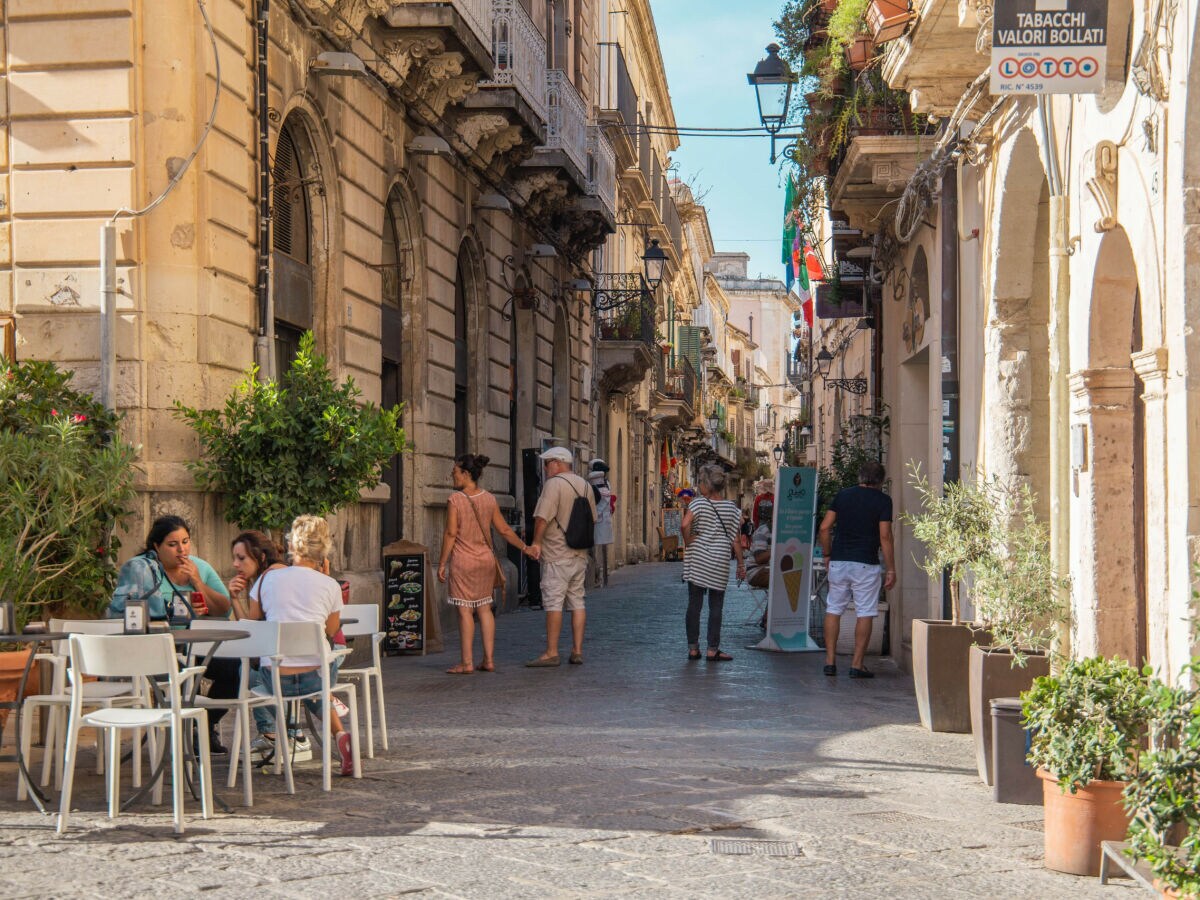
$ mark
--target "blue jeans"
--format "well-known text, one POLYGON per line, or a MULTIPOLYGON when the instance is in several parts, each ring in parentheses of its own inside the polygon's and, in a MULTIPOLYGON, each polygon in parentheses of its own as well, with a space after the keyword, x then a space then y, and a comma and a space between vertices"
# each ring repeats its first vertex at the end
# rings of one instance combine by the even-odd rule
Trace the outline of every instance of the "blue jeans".
MULTIPOLYGON (((282 694, 284 698, 318 692, 322 689, 319 668, 308 672, 293 674, 280 674, 280 681, 282 694)), ((273 707, 255 707, 253 712, 258 734, 273 733, 275 729, 275 712, 273 707)), ((262 666, 253 676, 250 687, 257 688, 269 695, 274 692, 272 667, 262 666)), ((318 697, 303 701, 310 714, 319 719, 321 715, 321 703, 318 697)), ((330 665, 330 687, 335 683, 341 659, 330 665)), ((288 722, 290 730, 295 728, 295 723, 288 722)))

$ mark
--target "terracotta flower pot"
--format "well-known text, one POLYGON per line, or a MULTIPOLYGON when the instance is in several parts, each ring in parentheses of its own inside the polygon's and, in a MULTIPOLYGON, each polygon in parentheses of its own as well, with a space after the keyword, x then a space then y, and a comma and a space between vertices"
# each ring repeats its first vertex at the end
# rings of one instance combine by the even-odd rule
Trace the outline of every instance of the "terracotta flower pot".
MULTIPOLYGON (((17 651, 0 653, 0 702, 11 702, 16 699, 20 681, 30 650, 17 651)), ((0 726, 6 722, 9 710, 0 710, 0 726)))
POLYGON ((912 17, 906 0, 873 0, 866 11, 866 20, 876 44, 880 44, 902 36, 905 32, 912 17))
POLYGON ((868 66, 873 56, 875 47, 874 39, 869 35, 859 35, 846 47, 845 52, 847 63, 853 71, 862 71, 868 66))
POLYGON ((1057 780, 1044 769, 1038 769, 1038 777, 1043 779, 1044 826, 1044 863, 1046 867, 1059 872, 1092 877, 1099 875, 1102 854, 1101 841, 1125 841, 1131 817, 1120 802, 1126 782, 1092 781, 1073 794, 1060 792, 1057 780))

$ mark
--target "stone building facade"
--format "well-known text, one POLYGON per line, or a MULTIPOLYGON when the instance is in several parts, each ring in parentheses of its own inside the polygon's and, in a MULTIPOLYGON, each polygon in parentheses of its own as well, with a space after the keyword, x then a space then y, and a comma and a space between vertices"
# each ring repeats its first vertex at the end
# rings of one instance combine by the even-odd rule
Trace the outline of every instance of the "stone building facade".
MULTIPOLYGON (((1197 11, 1165 1, 1109 3, 1106 81, 1100 94, 1001 98, 987 95, 990 3, 918 0, 907 34, 886 44, 881 70, 891 86, 908 91, 914 109, 940 118, 938 135, 860 135, 827 184, 832 208, 864 236, 846 246, 872 246, 874 267, 882 274, 877 359, 884 375, 878 393, 891 415, 889 462, 899 509, 914 509, 917 498, 899 479, 908 461, 920 461, 933 480, 991 474, 1025 482, 1038 494, 1038 514, 1049 527, 1055 563, 1070 579, 1070 645, 1076 655, 1119 654, 1173 676, 1194 650, 1192 596, 1197 558, 1200 488, 1195 451, 1199 419, 1193 308, 1200 293, 1200 152, 1196 138, 1200 114, 1197 11)), ((909 562, 919 550, 905 527, 898 528, 899 598, 891 612, 898 657, 906 659, 912 618, 942 615, 942 592, 909 562)))
POLYGON ((197 454, 197 440, 172 413, 173 403, 219 406, 251 363, 273 373, 286 365, 302 332, 311 329, 337 378, 352 377, 372 402, 405 403, 404 421, 414 448, 389 468, 383 484, 337 516, 336 569, 365 587, 378 582, 380 546, 400 536, 439 548, 454 454, 469 449, 492 457, 485 482, 517 522, 525 484, 522 451, 563 442, 584 462, 595 454, 593 321, 589 296, 577 283, 593 276, 594 252, 616 228, 616 159, 599 118, 598 9, 587 0, 457 0, 433 5, 377 0, 221 0, 136 3, 131 0, 8 0, 4 5, 4 116, 0 158, 5 203, 0 218, 0 316, 20 358, 51 359, 75 370, 85 388, 99 384, 98 227, 120 210, 140 208, 161 193, 203 134, 195 159, 162 204, 142 215, 119 214, 116 405, 125 415, 125 436, 141 446, 140 507, 132 544, 152 516, 175 511, 194 521, 197 550, 222 568, 232 527, 223 521, 218 499, 198 492, 185 464, 197 454))

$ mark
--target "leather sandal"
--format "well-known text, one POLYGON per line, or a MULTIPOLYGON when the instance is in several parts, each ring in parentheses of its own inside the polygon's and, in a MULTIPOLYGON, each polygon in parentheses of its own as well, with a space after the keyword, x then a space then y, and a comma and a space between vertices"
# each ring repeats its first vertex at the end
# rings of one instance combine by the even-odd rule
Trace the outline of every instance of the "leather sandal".
POLYGON ((702 659, 702 652, 698 649, 690 649, 687 656, 688 660, 694 661, 702 659))
POLYGON ((558 667, 561 663, 559 656, 543 657, 536 658, 525 663, 525 667, 558 667))
POLYGON ((732 656, 718 649, 714 652, 706 655, 706 660, 711 661, 729 661, 733 659, 732 656))

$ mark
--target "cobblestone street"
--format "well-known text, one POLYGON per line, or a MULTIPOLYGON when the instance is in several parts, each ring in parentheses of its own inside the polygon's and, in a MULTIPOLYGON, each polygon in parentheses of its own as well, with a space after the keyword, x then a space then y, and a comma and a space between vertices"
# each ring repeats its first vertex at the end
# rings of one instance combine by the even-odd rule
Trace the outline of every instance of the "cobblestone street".
MULTIPOLYGON (((306 765, 290 798, 278 778, 255 776, 255 806, 203 822, 190 801, 184 837, 171 834, 169 805, 108 821, 102 810, 101 779, 82 773, 72 833, 56 839, 52 819, 13 801, 13 765, 5 765, 0 896, 29 896, 390 896, 410 893, 433 897, 1039 897, 1132 896, 1127 889, 1050 873, 1041 867, 1041 808, 996 805, 976 778, 969 736, 930 734, 919 727, 909 679, 882 662, 873 682, 825 678, 818 654, 774 655, 743 650, 759 633, 744 621, 753 609, 749 593, 735 589, 726 608, 726 647, 736 658, 726 664, 688 663, 682 636, 683 592, 678 564, 650 564, 621 569, 608 590, 591 593, 585 665, 535 670, 521 667, 540 647, 542 614, 525 610, 499 619, 497 674, 443 675, 454 654, 386 660, 391 750, 364 765, 364 780, 336 779, 332 794, 321 794, 319 766, 306 765), (712 851, 717 839, 787 841, 800 845, 796 857, 722 855, 712 851)), ((224 789, 224 759, 214 767, 223 798, 240 804, 241 792, 224 789)))

